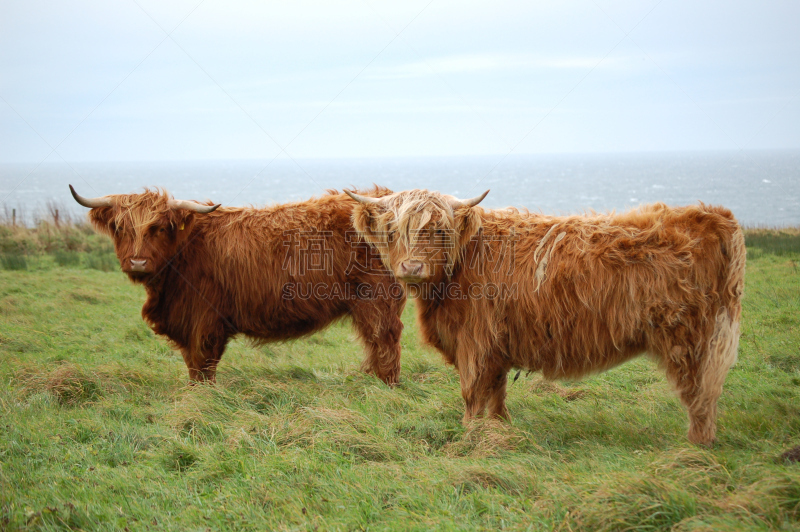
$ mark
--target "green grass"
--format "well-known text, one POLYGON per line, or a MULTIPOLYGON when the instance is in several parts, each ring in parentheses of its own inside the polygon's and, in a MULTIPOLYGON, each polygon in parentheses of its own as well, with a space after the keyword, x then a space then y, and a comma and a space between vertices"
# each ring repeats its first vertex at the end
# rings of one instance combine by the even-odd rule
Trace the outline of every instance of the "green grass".
POLYGON ((746 244, 750 252, 749 257, 755 258, 765 254, 771 254, 779 256, 796 256, 800 255, 800 234, 797 229, 769 230, 758 230, 755 229, 746 231, 746 244))
POLYGON ((739 360, 730 373, 722 396, 717 445, 709 451, 686 442, 686 414, 653 364, 643 358, 582 382, 549 382, 523 374, 508 390, 512 423, 461 426, 462 405, 457 374, 418 341, 411 303, 406 310, 401 383, 395 390, 357 370, 362 354, 346 321, 301 341, 255 347, 240 339, 232 342, 221 363, 216 386, 187 387, 187 372, 180 356, 145 326, 139 313, 145 294, 116 269, 92 269, 93 256, 111 252, 55 245, 64 255, 42 250, 26 254, 26 268, 0 270, 0 530, 470 530, 764 530, 800 528, 800 465, 779 462, 778 455, 800 443, 800 252, 776 253, 767 246, 750 249, 739 360))

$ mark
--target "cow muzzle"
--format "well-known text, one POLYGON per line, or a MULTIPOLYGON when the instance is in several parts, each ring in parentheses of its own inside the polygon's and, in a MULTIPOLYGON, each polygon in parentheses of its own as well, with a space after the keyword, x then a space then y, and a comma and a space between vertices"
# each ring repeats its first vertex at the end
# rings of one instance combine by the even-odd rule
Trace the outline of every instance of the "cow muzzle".
POLYGON ((424 262, 417 260, 407 260, 400 263, 397 274, 396 276, 401 280, 408 282, 412 282, 421 280, 427 277, 427 268, 424 262))
POLYGON ((146 266, 147 260, 145 259, 135 260, 137 259, 130 259, 130 267, 129 271, 134 272, 146 272, 146 266))

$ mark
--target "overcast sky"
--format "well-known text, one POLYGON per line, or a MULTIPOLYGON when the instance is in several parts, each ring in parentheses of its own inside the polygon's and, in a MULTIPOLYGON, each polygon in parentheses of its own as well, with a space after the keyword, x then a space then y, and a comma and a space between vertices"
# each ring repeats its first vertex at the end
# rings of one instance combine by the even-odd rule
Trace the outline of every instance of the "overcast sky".
POLYGON ((800 1, 741 2, 564 0, 555 1, 473 2, 443 0, 286 2, 122 0, 82 1, 0 0, 0 161, 39 162, 50 156, 73 161, 111 160, 270 159, 278 155, 295 158, 691 150, 800 149, 800 1))

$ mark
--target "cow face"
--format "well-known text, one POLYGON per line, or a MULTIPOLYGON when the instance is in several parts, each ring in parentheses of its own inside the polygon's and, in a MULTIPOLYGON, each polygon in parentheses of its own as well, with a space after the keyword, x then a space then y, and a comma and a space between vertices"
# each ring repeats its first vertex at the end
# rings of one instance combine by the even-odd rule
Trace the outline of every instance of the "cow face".
POLYGON ((360 203, 353 211, 353 225, 360 235, 377 248, 386 267, 392 271, 397 279, 408 284, 440 281, 450 276, 460 256, 462 247, 480 229, 481 219, 472 207, 481 201, 489 191, 472 200, 462 201, 450 196, 424 190, 410 190, 379 198, 370 198, 347 192, 360 203))
POLYGON ((140 281, 162 270, 169 260, 176 252, 183 235, 188 234, 193 224, 192 213, 180 212, 155 213, 140 209, 121 209, 117 207, 103 207, 90 211, 90 218, 94 226, 102 232, 112 237, 121 268, 132 280, 140 281))
POLYGON ((135 282, 143 282, 162 271, 186 241, 191 232, 198 212, 211 212, 219 206, 205 206, 192 202, 174 200, 164 191, 147 191, 141 194, 113 195, 92 199, 81 198, 72 190, 76 200, 82 205, 93 208, 89 213, 90 220, 96 229, 108 235, 113 239, 116 253, 122 270, 135 282))

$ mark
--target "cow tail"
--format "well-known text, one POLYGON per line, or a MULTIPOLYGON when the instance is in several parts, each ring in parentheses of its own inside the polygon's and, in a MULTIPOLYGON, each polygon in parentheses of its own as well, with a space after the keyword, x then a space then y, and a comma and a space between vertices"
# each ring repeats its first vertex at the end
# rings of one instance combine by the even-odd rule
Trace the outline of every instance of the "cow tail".
POLYGON ((741 301, 744 283, 746 252, 743 232, 735 220, 729 221, 734 226, 729 238, 722 242, 723 265, 720 272, 722 282, 720 287, 721 303, 716 312, 714 330, 709 342, 708 349, 701 372, 703 382, 701 388, 709 391, 721 388, 730 367, 736 362, 739 342, 742 307, 741 301))
POLYGON ((709 445, 714 441, 716 431, 717 401, 722 391, 723 385, 729 369, 736 361, 739 341, 741 310, 741 298, 744 281, 745 253, 744 236, 738 224, 728 211, 728 218, 719 230, 722 234, 718 275, 717 293, 721 296, 710 310, 717 312, 715 316, 710 316, 713 322, 713 332, 706 342, 695 378, 694 386, 682 398, 688 409, 690 418, 689 439, 695 443, 709 445))

